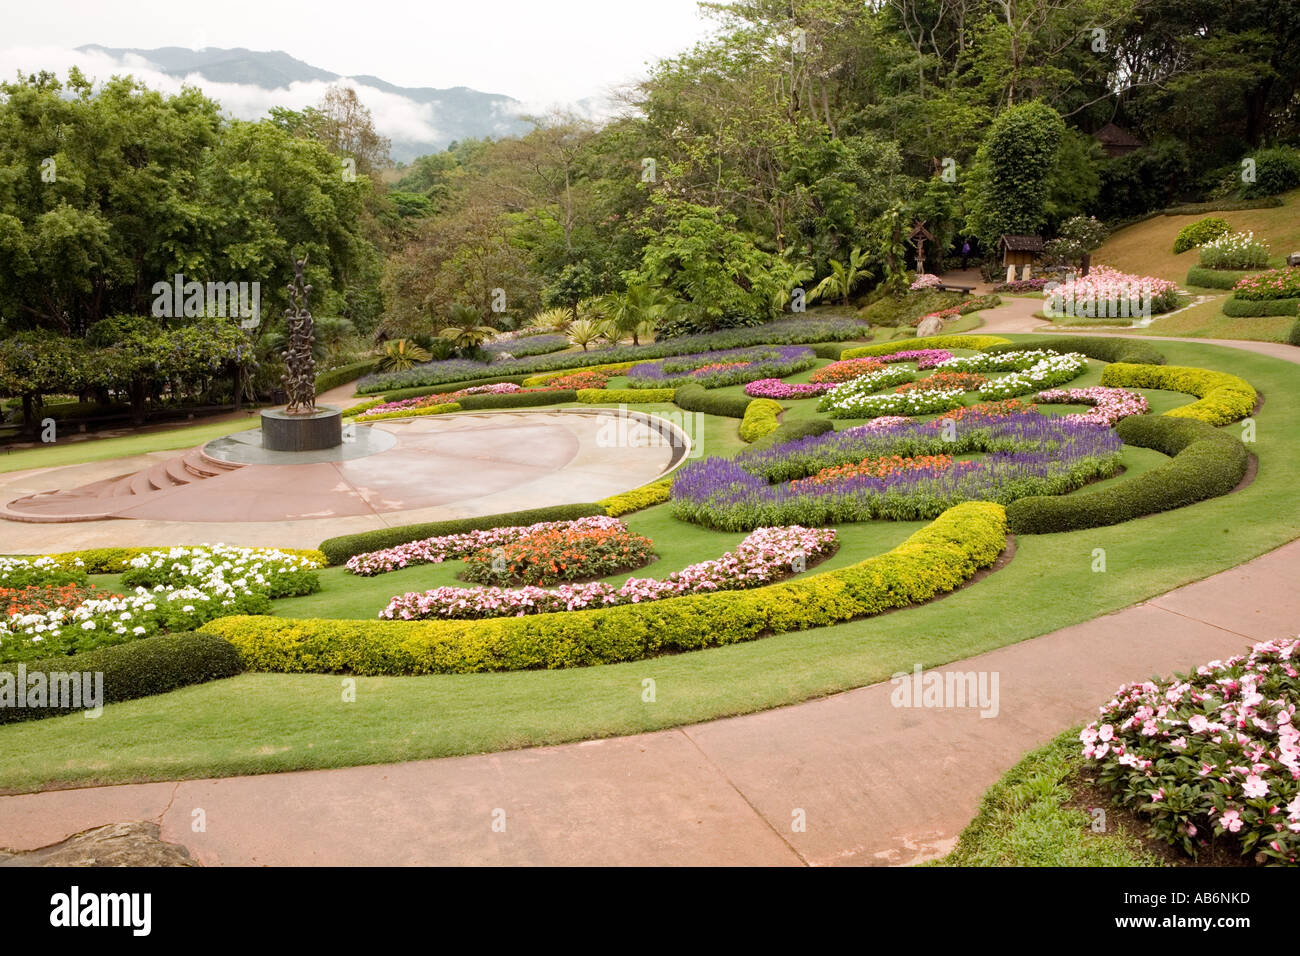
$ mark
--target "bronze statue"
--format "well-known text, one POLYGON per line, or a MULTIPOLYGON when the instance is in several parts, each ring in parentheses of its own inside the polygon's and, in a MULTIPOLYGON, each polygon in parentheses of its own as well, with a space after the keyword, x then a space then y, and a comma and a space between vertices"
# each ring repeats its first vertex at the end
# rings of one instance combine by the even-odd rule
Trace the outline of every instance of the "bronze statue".
POLYGON ((287 347, 283 355, 286 371, 282 378, 288 401, 286 412, 293 414, 310 414, 315 412, 315 370, 312 349, 314 338, 312 317, 308 308, 308 300, 312 287, 305 283, 303 271, 308 257, 294 261, 294 278, 288 287, 290 306, 285 312, 288 329, 287 347))

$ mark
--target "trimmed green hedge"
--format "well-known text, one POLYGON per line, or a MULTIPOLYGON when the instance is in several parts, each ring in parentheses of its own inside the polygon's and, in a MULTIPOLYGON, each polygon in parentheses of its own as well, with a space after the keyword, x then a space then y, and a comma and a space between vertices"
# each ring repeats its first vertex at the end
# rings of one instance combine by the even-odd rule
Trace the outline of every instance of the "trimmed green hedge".
POLYGON ((436 404, 382 412, 366 411, 354 413, 358 422, 363 423, 393 419, 405 419, 445 414, 461 411, 463 406, 455 402, 436 404))
POLYGON ((322 542, 319 549, 333 566, 344 563, 352 556, 427 538, 506 526, 527 525, 547 521, 562 521, 604 514, 604 509, 596 503, 580 503, 483 516, 400 526, 329 538, 322 542))
POLYGON ((780 403, 772 399, 760 398, 751 401, 747 407, 739 429, 740 438, 744 441, 750 443, 778 428, 780 415, 784 410, 780 403))
POLYGON ((1215 289, 1232 290, 1241 279, 1258 272, 1261 270, 1223 270, 1211 269, 1197 265, 1190 268, 1186 278, 1186 285, 1215 289))
POLYGON ((626 404, 671 403, 675 399, 676 389, 668 388, 666 389, 581 389, 577 391, 577 401, 589 404, 626 404))
POLYGON ((691 383, 677 388, 673 399, 674 403, 684 410, 735 418, 743 419, 750 402, 754 400, 744 396, 723 395, 709 390, 698 384, 691 383))
POLYGON ((1173 247, 1174 254, 1180 254, 1202 245, 1232 231, 1231 224, 1221 217, 1207 217, 1182 227, 1176 237, 1173 247))
MULTIPOLYGON (((102 704, 114 703, 168 692, 182 687, 236 675, 243 670, 240 655, 232 644, 215 634, 196 632, 148 637, 75 655, 28 662, 23 665, 29 678, 34 674, 91 672, 102 674, 102 704)), ((73 712, 66 708, 50 708, 48 695, 45 708, 0 706, 0 724, 56 716, 73 712)), ((0 672, 17 675, 17 664, 5 664, 0 672)))
POLYGON ((989 353, 998 353, 1028 349, 1044 349, 1062 353, 1077 352, 1093 359, 1110 363, 1119 362, 1138 364, 1163 365, 1166 357, 1148 341, 1115 337, 1082 336, 1036 336, 1032 343, 1016 343, 994 346, 985 350, 989 353))
POLYGON ((787 422, 781 424, 774 430, 752 442, 751 449, 761 449, 807 437, 819 435, 834 430, 832 422, 823 418, 787 422))
POLYGON ((1111 525, 1220 496, 1232 491, 1246 473, 1249 456, 1244 444, 1234 435, 1199 421, 1141 414, 1123 419, 1116 426, 1116 432, 1126 444, 1150 448, 1172 457, 1172 461, 1106 489, 1061 496, 1035 496, 1019 499, 1006 507, 1009 528, 1016 534, 1058 533, 1111 525))
POLYGON ((1003 337, 992 335, 956 335, 939 335, 865 346, 844 350, 839 357, 843 360, 889 354, 898 351, 920 349, 949 349, 954 348, 980 351, 999 345, 1012 345, 1016 348, 1027 348, 1022 344, 1015 344, 1003 337))
POLYGON ((1170 207, 1162 211, 1163 215, 1170 216, 1197 215, 1204 212, 1223 211, 1237 211, 1255 209, 1280 207, 1285 204, 1277 196, 1259 199, 1223 200, 1178 205, 1170 207))
POLYGON ((1300 307, 1300 297, 1264 300, 1243 300, 1231 295, 1222 305, 1224 315, 1232 317, 1251 317, 1290 316, 1295 315, 1300 307))
POLYGON ((823 343, 809 346, 815 355, 820 358, 835 361, 839 360, 844 349, 843 344, 835 343, 823 343))
POLYGON ((1294 346, 1300 346, 1300 319, 1297 319, 1291 330, 1288 340, 1288 343, 1294 346))
POLYGON ((506 383, 523 385, 530 376, 524 375, 504 375, 484 377, 438 385, 397 389, 382 393, 382 400, 386 402, 435 395, 449 394, 462 389, 489 384, 506 383))
POLYGON ((1101 381, 1102 386, 1148 388, 1177 391, 1196 396, 1201 400, 1163 413, 1169 417, 1190 418, 1216 425, 1230 424, 1252 414, 1259 395, 1245 380, 1231 374, 1199 368, 1113 363, 1103 370, 1101 381))
POLYGON ((315 389, 318 394, 351 382, 375 371, 378 367, 379 359, 372 359, 343 366, 325 371, 316 375, 314 382, 315 389))
POLYGON ((399 675, 565 668, 637 660, 654 655, 736 643, 778 633, 825 626, 924 601, 954 589, 995 561, 1005 545, 1006 515, 1000 504, 969 502, 953 507, 889 552, 835 571, 805 575, 761 588, 681 597, 601 609, 464 621, 390 621, 302 620, 248 616, 226 617, 206 624, 204 630, 234 642, 249 669, 275 672, 344 672, 369 675, 399 675))
POLYGON ((597 504, 603 508, 606 515, 616 517, 659 504, 669 500, 673 478, 669 476, 633 490, 601 499, 597 504))
POLYGON ((524 392, 501 394, 481 394, 464 396, 456 400, 461 409, 467 411, 538 406, 573 402, 577 402, 577 391, 570 388, 550 391, 524 392))

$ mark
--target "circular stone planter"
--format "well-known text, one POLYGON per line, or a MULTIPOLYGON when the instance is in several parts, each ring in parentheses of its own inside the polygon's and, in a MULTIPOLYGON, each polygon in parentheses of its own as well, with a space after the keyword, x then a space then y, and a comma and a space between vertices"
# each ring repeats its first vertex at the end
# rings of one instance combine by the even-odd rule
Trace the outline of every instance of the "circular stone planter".
POLYGON ((330 406, 321 406, 315 412, 303 414, 290 414, 284 408, 261 411, 261 425, 263 448, 274 451, 310 451, 333 448, 342 444, 341 409, 330 406))

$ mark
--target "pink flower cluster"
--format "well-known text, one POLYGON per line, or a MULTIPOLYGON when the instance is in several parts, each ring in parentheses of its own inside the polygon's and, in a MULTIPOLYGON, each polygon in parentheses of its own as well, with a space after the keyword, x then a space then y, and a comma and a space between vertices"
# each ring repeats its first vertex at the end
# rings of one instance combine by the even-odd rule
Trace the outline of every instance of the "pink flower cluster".
POLYGON ((510 526, 428 538, 354 556, 347 561, 346 568, 350 573, 361 576, 371 576, 418 564, 436 563, 473 554, 483 550, 519 540, 538 533, 559 530, 589 530, 626 529, 620 519, 604 516, 592 516, 569 521, 543 522, 528 526, 510 526))
POLYGON ((382 404, 366 410, 365 415, 375 415, 389 412, 402 411, 434 405, 450 403, 463 396, 479 394, 510 394, 526 390, 520 386, 512 383, 495 383, 462 389, 452 393, 436 394, 416 397, 382 404))
POLYGON ((803 570, 810 561, 833 552, 838 544, 835 530, 795 526, 756 529, 731 552, 672 573, 663 580, 631 578, 620 586, 599 582, 545 588, 533 586, 518 588, 484 587, 444 587, 394 597, 378 617, 384 619, 408 620, 429 619, 476 619, 590 609, 641 603, 690 594, 753 588, 803 570))
POLYGON ((1109 427, 1115 425, 1119 420, 1134 415, 1144 414, 1150 409, 1147 400, 1140 394, 1123 389, 1100 386, 1070 389, 1053 389, 1041 391, 1034 400, 1041 403, 1089 404, 1095 407, 1090 412, 1065 415, 1066 420, 1097 424, 1109 427))
POLYGON ((833 389, 837 383, 786 383, 778 378, 766 378, 757 380, 746 385, 744 390, 746 394, 752 397, 782 400, 815 397, 833 389))
POLYGON ((901 351, 879 356, 872 356, 874 360, 887 363, 915 361, 919 370, 923 370, 933 368, 953 358, 951 352, 939 349, 918 349, 901 351))
POLYGON ((1254 851, 1258 862, 1295 863, 1300 852, 1300 730, 1295 712, 1300 699, 1300 639, 1257 643, 1248 654, 1202 665, 1195 673, 1170 680, 1125 685, 1100 711, 1101 719, 1086 726, 1080 734, 1083 757, 1100 764, 1099 781, 1112 790, 1117 801, 1148 814, 1155 834, 1195 854, 1210 833, 1239 840, 1243 851, 1254 851))
POLYGON ((891 416, 879 416, 864 424, 841 430, 839 435, 866 434, 886 430, 895 426, 911 423, 913 419, 907 416, 889 415, 891 416))
POLYGON ((937 275, 925 273, 921 273, 916 278, 909 286, 910 291, 922 291, 928 289, 936 288, 942 284, 942 280, 937 275))

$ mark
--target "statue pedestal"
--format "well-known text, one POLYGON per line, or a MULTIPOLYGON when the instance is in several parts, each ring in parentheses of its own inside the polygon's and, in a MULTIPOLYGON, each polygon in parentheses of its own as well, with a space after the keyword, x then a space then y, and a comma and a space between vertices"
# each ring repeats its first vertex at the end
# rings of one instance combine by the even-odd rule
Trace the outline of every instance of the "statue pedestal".
POLYGON ((284 408, 261 411, 261 427, 263 448, 274 451, 311 451, 332 448, 342 444, 341 409, 330 406, 319 406, 314 413, 289 414, 284 408))

